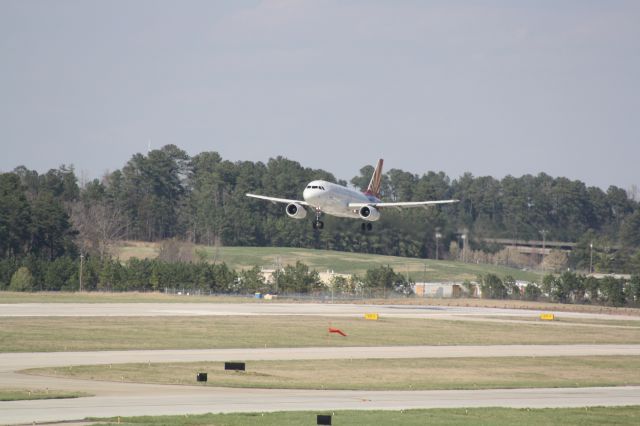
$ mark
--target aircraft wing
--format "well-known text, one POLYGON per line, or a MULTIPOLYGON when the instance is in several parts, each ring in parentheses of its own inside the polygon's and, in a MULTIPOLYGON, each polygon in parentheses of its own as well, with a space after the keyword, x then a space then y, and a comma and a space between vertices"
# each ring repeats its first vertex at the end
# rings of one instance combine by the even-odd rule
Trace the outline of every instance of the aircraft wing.
POLYGON ((288 199, 279 198, 259 195, 247 193, 246 196, 259 199, 270 201, 273 203, 295 203, 299 204, 303 206, 308 206, 308 203, 304 201, 288 199))
POLYGON ((415 202, 389 202, 355 203, 350 203, 347 205, 351 208, 360 208, 366 206, 372 206, 378 208, 383 208, 392 207, 400 209, 403 208, 426 207, 433 205, 446 204, 459 202, 460 200, 452 199, 450 200, 421 201, 415 202))

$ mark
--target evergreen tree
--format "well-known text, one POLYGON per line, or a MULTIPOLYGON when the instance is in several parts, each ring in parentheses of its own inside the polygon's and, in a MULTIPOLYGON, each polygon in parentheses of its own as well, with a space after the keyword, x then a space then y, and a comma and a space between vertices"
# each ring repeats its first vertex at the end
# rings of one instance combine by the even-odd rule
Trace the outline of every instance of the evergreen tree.
POLYGON ((33 287, 33 277, 29 269, 23 266, 18 269, 13 275, 9 287, 9 291, 18 291, 25 292, 32 291, 33 287))

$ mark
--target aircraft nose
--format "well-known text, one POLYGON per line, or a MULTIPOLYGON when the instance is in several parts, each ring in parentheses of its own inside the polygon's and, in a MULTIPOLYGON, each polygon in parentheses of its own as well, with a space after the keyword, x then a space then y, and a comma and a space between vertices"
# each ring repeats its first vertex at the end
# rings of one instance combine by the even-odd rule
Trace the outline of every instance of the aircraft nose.
POLYGON ((315 188, 306 188, 303 192, 303 196, 304 200, 308 202, 312 202, 317 201, 317 200, 320 195, 320 193, 319 189, 315 188))
POLYGON ((313 190, 309 188, 308 188, 303 191, 303 197, 305 201, 310 201, 313 197, 313 190))

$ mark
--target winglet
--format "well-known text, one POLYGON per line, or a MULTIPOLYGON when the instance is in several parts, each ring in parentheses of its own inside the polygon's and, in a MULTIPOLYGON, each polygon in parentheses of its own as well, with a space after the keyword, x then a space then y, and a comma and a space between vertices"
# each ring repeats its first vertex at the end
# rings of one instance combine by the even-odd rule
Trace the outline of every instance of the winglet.
POLYGON ((375 168, 370 182, 365 193, 367 195, 375 196, 376 198, 380 198, 381 182, 383 163, 383 159, 379 159, 375 168))

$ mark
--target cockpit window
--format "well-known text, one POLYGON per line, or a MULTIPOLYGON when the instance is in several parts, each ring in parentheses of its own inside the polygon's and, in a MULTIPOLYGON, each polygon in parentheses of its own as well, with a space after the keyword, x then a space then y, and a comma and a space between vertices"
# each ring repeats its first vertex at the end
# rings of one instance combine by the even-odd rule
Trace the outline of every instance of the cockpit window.
POLYGON ((307 189, 310 189, 312 187, 309 185, 308 184, 307 189))
POLYGON ((324 190, 326 189, 322 186, 319 186, 319 189, 324 190))
POLYGON ((316 189, 319 187, 315 186, 312 186, 312 189, 316 189))

